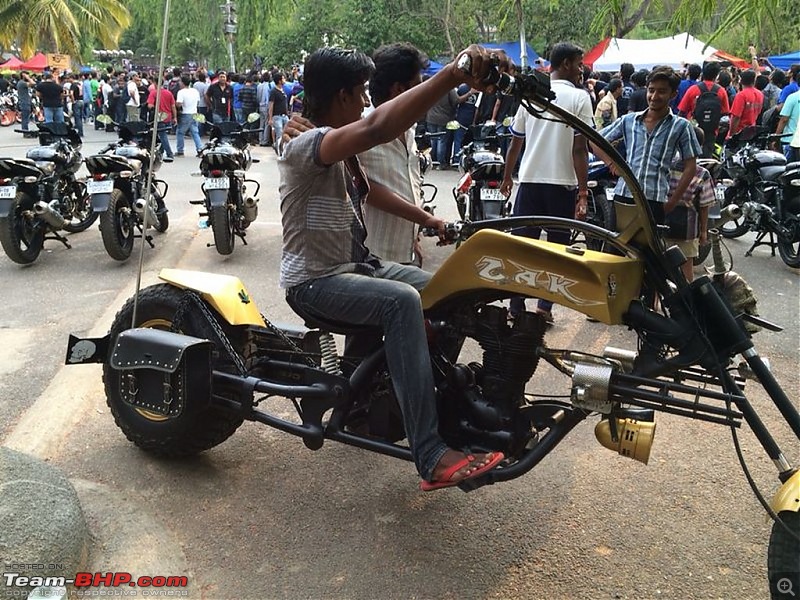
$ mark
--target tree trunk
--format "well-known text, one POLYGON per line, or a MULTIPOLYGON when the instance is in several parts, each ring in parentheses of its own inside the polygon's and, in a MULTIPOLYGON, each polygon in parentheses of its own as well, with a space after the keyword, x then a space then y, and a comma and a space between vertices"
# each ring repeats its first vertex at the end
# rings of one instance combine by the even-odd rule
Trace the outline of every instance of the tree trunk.
POLYGON ((623 5, 623 9, 620 14, 614 16, 613 29, 612 33, 614 37, 622 38, 635 28, 635 27, 641 20, 651 4, 652 0, 641 0, 641 4, 639 5, 638 9, 628 16, 625 15, 627 6, 623 5))

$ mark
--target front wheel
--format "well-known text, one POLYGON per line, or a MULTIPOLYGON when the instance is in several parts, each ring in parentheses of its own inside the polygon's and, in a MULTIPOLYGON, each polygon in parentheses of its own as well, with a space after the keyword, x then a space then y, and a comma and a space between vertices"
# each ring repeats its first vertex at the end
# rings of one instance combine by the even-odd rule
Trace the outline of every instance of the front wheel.
POLYGON ((96 221, 98 214, 93 211, 91 200, 91 196, 89 195, 85 184, 74 180, 70 185, 69 193, 62 198, 62 202, 66 207, 66 223, 63 228, 68 232, 75 233, 85 231, 96 221))
POLYGON ((43 246, 46 226, 44 222, 32 215, 34 200, 27 194, 23 192, 18 192, 11 206, 8 216, 0 219, 0 243, 9 258, 17 264, 30 264, 37 259, 43 246))
POLYGON ((214 206, 211 210, 211 222, 215 245, 219 254, 224 255, 228 255, 232 253, 234 246, 234 222, 232 212, 228 205, 222 206, 214 206))
MULTIPOLYGON (((220 444, 233 434, 243 421, 241 416, 229 409, 214 404, 202 405, 188 396, 181 412, 174 416, 168 416, 126 403, 122 398, 123 373, 105 364, 103 374, 107 403, 117 424, 129 440, 141 449, 159 456, 178 457, 194 455, 220 444)), ((188 292, 166 284, 159 284, 144 289, 139 293, 136 323, 132 323, 134 299, 130 299, 116 315, 110 331, 110 339, 115 341, 120 332, 133 327, 145 327, 166 330, 171 329, 175 315, 184 302, 189 301, 178 328, 180 333, 210 340, 215 344, 213 369, 232 372, 232 360, 220 346, 219 338, 202 312, 187 297, 188 292)), ((246 343, 245 335, 222 323, 222 329, 228 337, 237 353, 244 358, 246 343)), ((224 390, 215 389, 213 393, 225 395, 224 390)), ((209 313, 214 310, 207 306, 209 313)))
POLYGON ((768 547, 768 573, 770 585, 770 596, 772 600, 785 600, 790 590, 800 590, 800 543, 797 539, 800 535, 800 514, 796 512, 784 511, 778 514, 784 524, 776 522, 773 525, 768 547))
POLYGON ((133 249, 136 228, 132 205, 129 198, 120 189, 113 189, 107 210, 100 216, 100 228, 104 246, 109 256, 118 261, 126 261, 130 256, 133 249))

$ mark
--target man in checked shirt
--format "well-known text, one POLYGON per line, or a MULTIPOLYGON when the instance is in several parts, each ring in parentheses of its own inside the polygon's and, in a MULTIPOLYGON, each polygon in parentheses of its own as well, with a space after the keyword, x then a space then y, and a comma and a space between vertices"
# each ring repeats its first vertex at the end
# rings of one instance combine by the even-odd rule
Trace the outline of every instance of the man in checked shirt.
MULTIPOLYGON (((671 67, 657 67, 649 75, 647 81, 647 92, 648 108, 641 112, 629 113, 599 132, 608 142, 623 141, 626 153, 626 160, 640 184, 657 224, 664 224, 665 215, 672 211, 684 195, 696 173, 696 157, 702 152, 690 121, 671 113, 669 101, 676 96, 680 79, 671 67), (670 169, 677 154, 683 162, 683 174, 671 192, 670 188, 670 169)), ((615 190, 615 201, 631 204, 632 194, 620 177, 615 190)), ((609 165, 610 159, 596 147, 596 151, 609 165)))

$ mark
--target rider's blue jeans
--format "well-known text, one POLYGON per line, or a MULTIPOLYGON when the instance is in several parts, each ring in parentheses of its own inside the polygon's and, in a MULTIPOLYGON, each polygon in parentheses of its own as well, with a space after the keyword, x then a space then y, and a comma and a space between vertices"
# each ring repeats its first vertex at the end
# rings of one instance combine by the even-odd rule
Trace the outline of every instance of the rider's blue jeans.
POLYGON ((438 420, 432 372, 420 296, 418 292, 430 278, 429 274, 415 267, 384 262, 373 276, 349 273, 316 279, 291 288, 288 293, 301 310, 328 320, 382 327, 384 335, 387 364, 402 413, 407 437, 418 472, 425 479, 430 480, 435 466, 448 448, 438 433, 438 420))

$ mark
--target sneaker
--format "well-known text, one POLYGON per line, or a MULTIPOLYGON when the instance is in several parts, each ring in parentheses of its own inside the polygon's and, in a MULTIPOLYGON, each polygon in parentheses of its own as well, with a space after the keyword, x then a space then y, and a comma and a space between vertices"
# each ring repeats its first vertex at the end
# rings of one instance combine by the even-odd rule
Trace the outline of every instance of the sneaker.
POLYGON ((170 163, 174 161, 174 160, 173 156, 166 156, 163 158, 163 162, 170 163))
POLYGON ((182 157, 184 156, 184 152, 177 152, 173 155, 176 157, 182 157))

